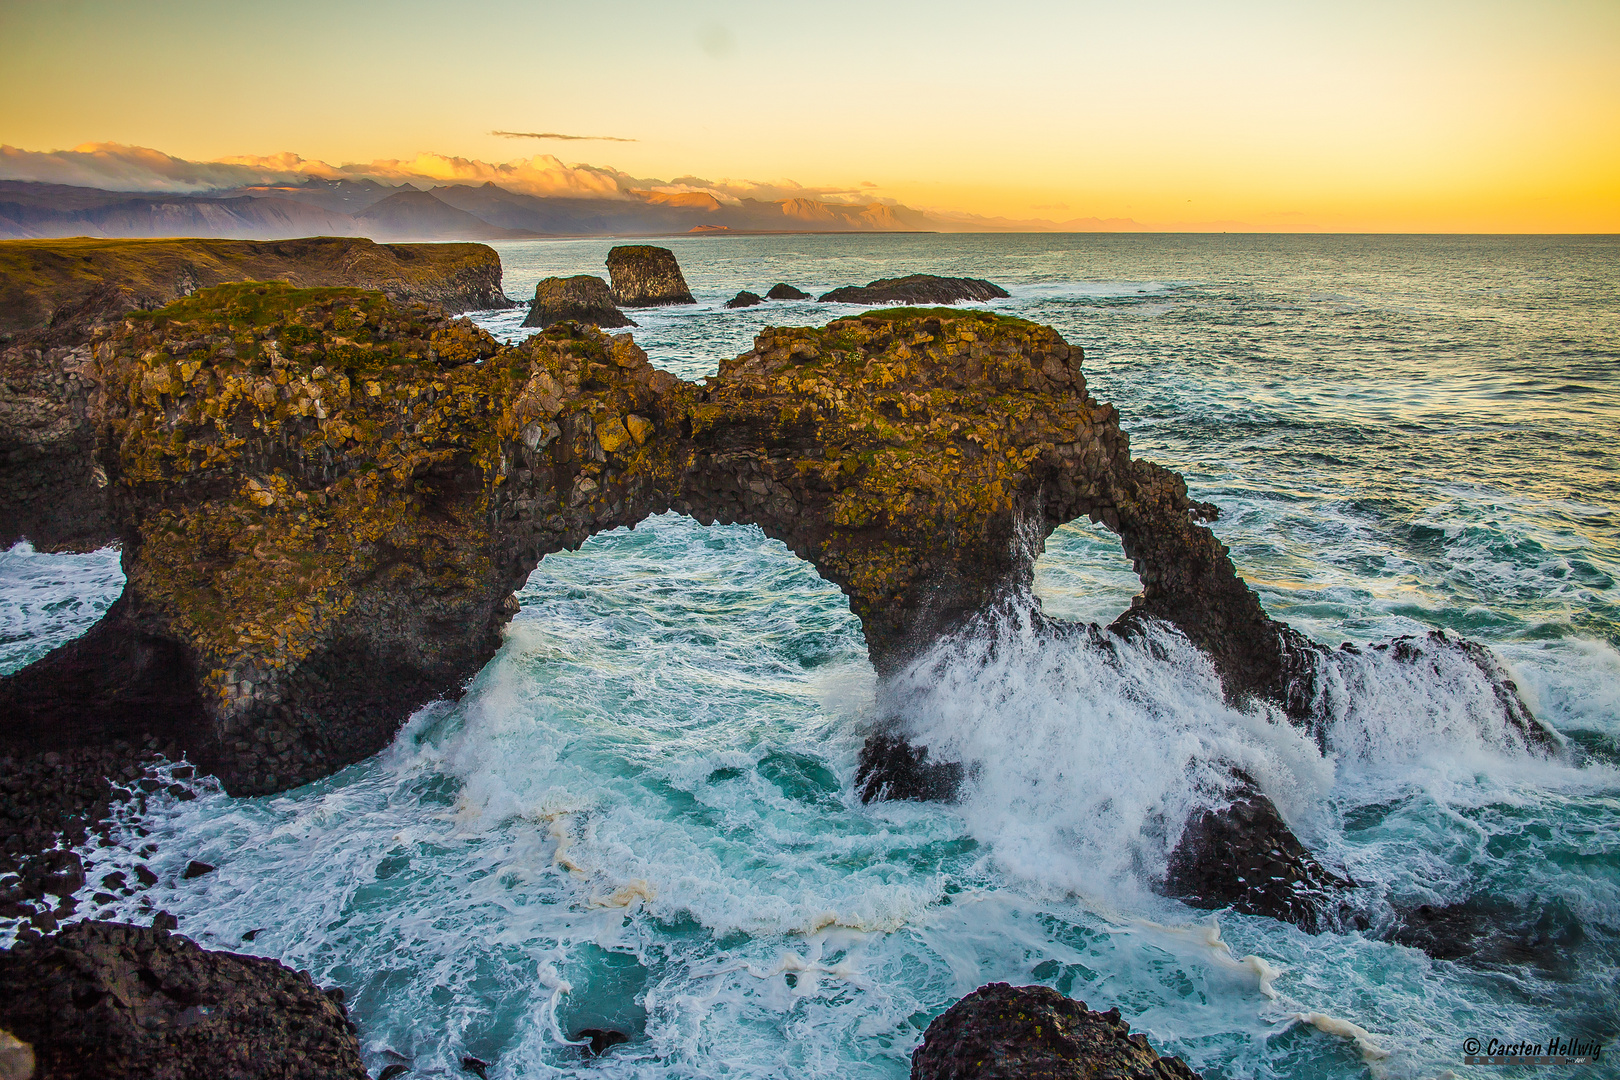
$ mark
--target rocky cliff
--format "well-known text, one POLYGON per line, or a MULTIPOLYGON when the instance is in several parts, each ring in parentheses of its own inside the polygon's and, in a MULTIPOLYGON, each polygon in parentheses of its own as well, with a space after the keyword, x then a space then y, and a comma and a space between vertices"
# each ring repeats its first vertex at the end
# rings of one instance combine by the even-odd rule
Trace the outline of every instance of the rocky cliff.
POLYGON ((363 239, 315 238, 268 243, 206 240, 88 240, 0 242, 0 546, 26 537, 42 549, 84 549, 114 536, 105 472, 95 465, 89 399, 93 384, 84 374, 91 334, 130 312, 159 307, 211 284, 248 279, 280 280, 299 285, 353 285, 377 290, 402 303, 434 302, 452 311, 511 306, 501 289, 501 266, 494 250, 477 244, 379 245, 363 239))
POLYGON ((377 290, 400 302, 434 301, 455 312, 513 306, 502 290, 502 266, 494 250, 478 243, 381 245, 362 238, 315 237, 275 241, 163 239, 145 240, 66 239, 0 241, 0 335, 45 328, 78 311, 101 292, 111 290, 111 301, 128 310, 156 308, 207 286, 236 281, 281 281, 300 286, 352 286, 377 290))
POLYGON ((221 286, 100 332, 70 387, 96 443, 74 482, 110 494, 107 520, 82 523, 91 539, 122 539, 129 586, 106 618, 86 636, 0 686, 0 725, 27 743, 98 728, 169 725, 237 791, 272 791, 324 774, 383 745, 410 708, 456 687, 494 652, 512 593, 545 554, 672 507, 706 522, 753 522, 808 560, 848 595, 879 672, 891 671, 939 635, 1029 584, 1042 539, 1059 524, 1085 515, 1117 532, 1144 585, 1121 631, 1150 616, 1170 622, 1211 655, 1233 699, 1256 696, 1287 704, 1316 657, 1312 644, 1267 617, 1202 519, 1215 508, 1190 501, 1180 476, 1130 455, 1114 409, 1087 394, 1080 352, 1047 327, 975 311, 895 309, 812 329, 769 329, 703 387, 653 369, 631 339, 563 323, 512 349, 426 305, 403 306, 368 291, 221 286))
POLYGON ((611 277, 613 301, 621 307, 645 307, 695 303, 674 254, 669 249, 646 245, 630 245, 611 248, 606 261, 611 277))

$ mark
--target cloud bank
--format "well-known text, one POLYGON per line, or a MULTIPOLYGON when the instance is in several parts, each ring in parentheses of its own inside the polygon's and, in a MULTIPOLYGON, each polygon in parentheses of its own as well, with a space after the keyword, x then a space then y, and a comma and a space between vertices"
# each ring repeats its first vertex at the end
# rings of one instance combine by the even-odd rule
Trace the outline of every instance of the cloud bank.
MULTIPOLYGON (((36 151, 0 144, 0 178, 133 192, 189 194, 275 184, 297 183, 311 177, 327 180, 372 180, 392 185, 481 184, 489 181, 509 190, 531 195, 618 199, 636 199, 635 192, 658 191, 673 193, 705 192, 728 204, 751 198, 766 201, 799 198, 858 205, 893 201, 874 198, 869 181, 854 187, 808 187, 789 179, 765 182, 742 179, 710 180, 689 175, 666 180, 636 177, 613 168, 580 163, 568 164, 550 154, 497 163, 434 153, 422 153, 411 159, 387 159, 336 165, 291 153, 234 156, 212 161, 189 161, 149 148, 113 143, 86 143, 70 150, 36 151)), ((522 137, 584 139, 589 137, 522 133, 510 133, 522 137)))
POLYGON ((361 180, 370 179, 389 184, 494 183, 511 190, 537 195, 567 195, 596 198, 628 198, 629 190, 657 183, 610 169, 585 164, 567 165, 552 154, 498 163, 425 152, 412 159, 391 159, 335 165, 290 153, 238 156, 203 162, 180 159, 153 149, 113 143, 87 143, 66 151, 32 151, 0 144, 0 178, 148 193, 192 193, 270 184, 296 183, 308 178, 361 180))

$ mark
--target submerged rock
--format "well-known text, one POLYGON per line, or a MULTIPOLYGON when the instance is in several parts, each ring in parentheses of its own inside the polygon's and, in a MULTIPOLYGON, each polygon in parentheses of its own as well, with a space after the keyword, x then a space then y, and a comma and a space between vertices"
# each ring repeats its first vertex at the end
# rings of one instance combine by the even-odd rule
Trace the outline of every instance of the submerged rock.
POLYGON ((950 801, 954 799, 964 777, 964 766, 957 762, 929 762, 927 747, 914 747, 902 738, 894 735, 874 734, 868 737, 860 753, 855 785, 864 803, 876 800, 950 801))
POLYGON ((778 283, 769 289, 766 295, 767 299, 776 301, 795 300, 806 300, 811 299, 810 294, 785 283, 778 283))
POLYGON ((1267 916, 1290 922, 1313 934, 1334 926, 1344 894, 1355 887, 1354 882, 1323 867, 1297 839, 1271 802, 1248 778, 1240 775, 1242 785, 1232 802, 1222 809, 1201 811, 1187 822, 1179 843, 1171 853, 1162 892, 1196 907, 1211 909, 1229 907, 1242 913, 1267 916))
POLYGON ((673 252, 668 249, 649 245, 630 245, 611 248, 606 260, 612 283, 612 297, 620 307, 645 307, 695 303, 673 252))
POLYGON ((1419 949, 1436 959, 1460 962, 1483 968, 1534 966, 1551 978, 1568 979, 1574 976, 1577 955, 1587 935, 1575 913, 1560 900, 1523 907, 1500 898, 1482 896, 1447 905, 1419 905, 1402 909, 1387 939, 1397 944, 1419 949))
POLYGON ((888 304, 912 305, 953 304, 963 300, 981 301, 1009 297, 1009 292, 984 279, 941 277, 922 273, 899 278, 874 280, 863 287, 847 286, 832 290, 818 298, 820 302, 878 305, 888 304))
POLYGON ((1142 1035, 1132 1035, 1117 1008, 1101 1014, 1045 986, 1013 987, 1005 983, 991 983, 966 996, 930 1023, 922 1043, 912 1054, 911 1080, 1198 1080, 1198 1075, 1178 1057, 1159 1055, 1142 1035))
POLYGON ((186 938, 164 931, 115 923, 82 922, 44 939, 21 942, 0 955, 0 1026, 31 1045, 42 1077, 168 1078, 202 1076, 241 1080, 270 1076, 314 1080, 344 1077, 366 1079, 358 1041, 341 1005, 315 986, 306 973, 296 973, 270 959, 204 950, 186 938))
POLYGON ((600 1056, 613 1046, 628 1042, 630 1037, 622 1032, 610 1029, 586 1028, 574 1035, 574 1041, 586 1041, 586 1050, 590 1057, 600 1056))
POLYGON ((637 325, 615 307, 608 285, 601 278, 590 275, 578 275, 568 278, 548 277, 538 282, 534 300, 522 326, 544 328, 566 319, 605 328, 631 327, 637 325))
POLYGON ((763 303, 762 298, 756 294, 745 290, 741 291, 724 305, 727 309, 736 309, 754 306, 763 303))

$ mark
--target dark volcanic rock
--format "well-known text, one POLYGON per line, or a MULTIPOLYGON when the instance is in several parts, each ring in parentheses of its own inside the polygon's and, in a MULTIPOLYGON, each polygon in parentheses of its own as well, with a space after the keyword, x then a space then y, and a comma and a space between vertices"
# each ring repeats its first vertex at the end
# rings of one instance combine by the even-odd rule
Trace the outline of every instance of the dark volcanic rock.
POLYGON ((117 1077, 121 1080, 185 1080, 201 1076, 222 1080, 366 1078, 356 1038, 341 1006, 319 990, 305 973, 295 973, 272 960, 204 950, 188 939, 165 931, 113 923, 86 922, 0 953, 0 1027, 33 1045, 42 1080, 117 1077))
POLYGON ((1045 986, 1013 987, 1005 983, 992 983, 964 997, 929 1025, 922 1044, 912 1053, 911 1080, 1198 1080, 1198 1075, 1179 1058, 1158 1055, 1142 1035, 1131 1035, 1117 1008, 1101 1014, 1045 986))
POLYGON ((901 737, 874 733, 868 737, 861 751, 855 783, 864 803, 877 799, 926 801, 949 801, 954 799, 964 776, 963 764, 955 762, 929 762, 927 747, 914 747, 901 737))
POLYGON ((745 290, 741 291, 724 305, 726 308, 733 309, 745 308, 761 304, 763 300, 759 295, 745 290))
POLYGON ((785 283, 776 283, 766 294, 766 299, 779 301, 788 300, 807 300, 811 298, 810 294, 785 283))
POLYGON ((1334 923, 1343 896, 1355 883, 1324 868, 1296 838, 1269 799, 1244 777, 1245 783, 1230 806, 1200 813, 1187 822, 1180 842, 1171 853, 1163 892, 1194 906, 1209 909, 1230 907, 1239 912, 1274 917, 1316 934, 1334 923))
POLYGON ((1322 652, 1267 616, 1204 521, 1216 508, 1191 500, 1179 475, 1131 455, 1115 410, 1089 396, 1077 350, 1049 328, 976 310, 880 312, 815 328, 772 328, 700 386, 653 368, 631 339, 564 322, 508 348, 468 323, 353 289, 305 293, 273 285, 222 286, 99 332, 89 349, 89 419, 128 580, 125 593, 91 632, 0 683, 0 742, 37 749, 96 744, 145 729, 174 739, 234 793, 267 793, 304 783, 377 751, 416 706, 459 689, 495 652, 518 589, 544 555, 671 508, 703 522, 752 523, 811 563, 848 595, 879 673, 887 674, 1004 598, 1029 592, 1038 543, 1063 523, 1085 516, 1117 532, 1144 585, 1140 603, 1114 624, 1124 634, 1162 618, 1210 655, 1229 698, 1290 702, 1296 679, 1322 652))
POLYGON ((647 245, 631 245, 612 248, 606 259, 611 278, 613 299, 620 307, 644 307, 695 303, 672 251, 668 249, 647 245))
MULTIPOLYGON (((90 748, 45 751, 0 757, 0 918, 31 921, 35 930, 50 930, 57 913, 66 914, 76 906, 69 895, 85 885, 82 862, 70 848, 85 843, 92 831, 104 830, 113 802, 142 797, 132 781, 141 775, 150 755, 122 741, 90 748), (109 778, 117 778, 122 786, 115 787, 109 778)), ((123 888, 123 874, 112 874, 102 884, 107 889, 123 888)))
POLYGON ((615 307, 607 283, 597 276, 577 275, 569 278, 547 277, 537 284, 535 298, 522 326, 545 328, 563 320, 571 320, 608 329, 637 325, 615 307))
POLYGON ((981 279, 940 277, 932 275, 920 274, 900 278, 875 280, 862 287, 848 286, 835 289, 819 297, 820 302, 878 305, 918 305, 951 304, 964 300, 980 301, 1008 297, 1008 293, 997 285, 981 279))

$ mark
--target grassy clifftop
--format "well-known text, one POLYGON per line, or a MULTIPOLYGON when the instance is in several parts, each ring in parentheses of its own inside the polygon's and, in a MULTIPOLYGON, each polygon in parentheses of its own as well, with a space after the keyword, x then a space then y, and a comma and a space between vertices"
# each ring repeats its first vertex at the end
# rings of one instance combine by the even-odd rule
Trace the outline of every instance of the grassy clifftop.
POLYGON ((0 241, 0 335, 45 327, 58 312, 79 306, 100 290, 115 289, 125 309, 158 308, 203 287, 238 281, 283 281, 298 287, 349 286, 374 289, 399 302, 433 301, 453 311, 511 306, 501 289, 501 266, 496 252, 483 244, 468 243, 383 245, 363 238, 316 237, 275 241, 192 239, 65 239, 0 241))

